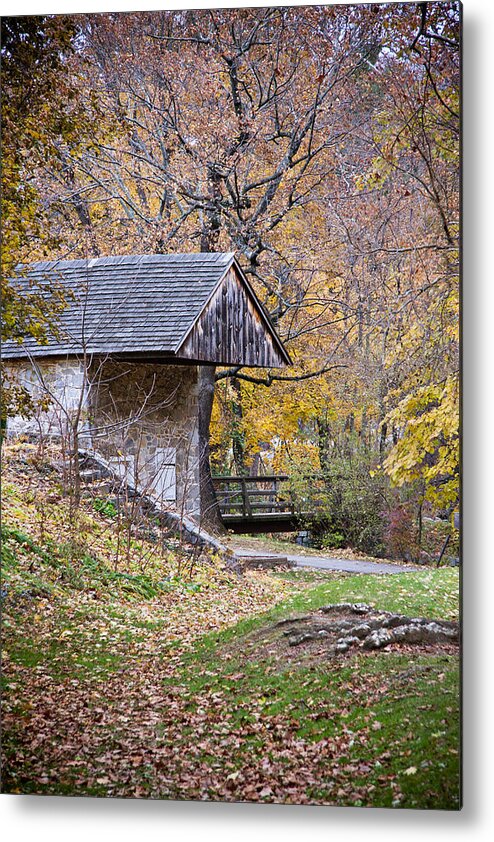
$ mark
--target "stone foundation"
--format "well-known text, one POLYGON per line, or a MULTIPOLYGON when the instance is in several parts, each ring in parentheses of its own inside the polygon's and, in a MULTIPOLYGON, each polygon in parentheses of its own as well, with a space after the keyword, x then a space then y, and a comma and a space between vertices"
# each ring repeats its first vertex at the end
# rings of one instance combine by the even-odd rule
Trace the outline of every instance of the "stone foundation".
POLYGON ((13 437, 24 435, 39 435, 66 439, 72 422, 79 415, 78 429, 84 434, 88 430, 88 395, 89 391, 82 364, 76 359, 64 359, 32 361, 10 361, 5 364, 5 370, 8 377, 28 391, 35 403, 40 403, 40 408, 33 417, 25 418, 19 415, 7 420, 7 435, 13 437), (44 401, 48 403, 44 410, 41 405, 44 401))

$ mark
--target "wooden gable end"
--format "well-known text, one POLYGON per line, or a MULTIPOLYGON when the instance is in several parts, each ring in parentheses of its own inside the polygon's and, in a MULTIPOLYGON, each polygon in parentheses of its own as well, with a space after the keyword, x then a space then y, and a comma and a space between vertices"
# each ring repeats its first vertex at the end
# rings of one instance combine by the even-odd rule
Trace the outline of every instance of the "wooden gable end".
POLYGON ((246 283, 242 281, 236 268, 232 265, 208 302, 176 353, 176 357, 202 362, 209 362, 226 365, 243 365, 251 367, 280 367, 290 364, 290 360, 278 337, 246 283))

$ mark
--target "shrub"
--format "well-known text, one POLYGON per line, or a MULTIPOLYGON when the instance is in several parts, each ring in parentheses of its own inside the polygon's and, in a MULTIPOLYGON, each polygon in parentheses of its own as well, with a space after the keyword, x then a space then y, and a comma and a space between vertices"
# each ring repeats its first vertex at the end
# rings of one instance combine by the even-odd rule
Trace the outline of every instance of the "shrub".
POLYGON ((460 552, 459 537, 459 532, 452 526, 451 519, 445 519, 426 517, 423 519, 422 540, 422 549, 425 555, 433 562, 437 561, 446 540, 449 535, 449 541, 446 554, 446 557, 453 556, 459 556, 460 552))
POLYGON ((388 511, 382 513, 386 525, 385 526, 383 535, 386 554, 390 558, 408 561, 415 561, 419 559, 420 555, 420 549, 416 540, 416 528, 412 514, 407 506, 402 504, 397 504, 388 511))
POLYGON ((117 517, 118 511, 114 503, 109 500, 104 500, 100 498, 96 498, 93 503, 94 510, 103 515, 110 518, 117 517))
POLYGON ((357 448, 350 455, 334 457, 325 472, 307 477, 303 473, 303 466, 297 466, 291 475, 292 496, 303 526, 311 532, 313 545, 320 547, 335 547, 348 546, 365 553, 377 556, 384 555, 384 523, 382 513, 387 507, 387 480, 381 473, 372 471, 375 466, 367 451, 357 448))
POLYGON ((345 546, 345 537, 341 532, 329 531, 325 532, 321 540, 321 545, 322 549, 336 549, 341 548, 345 546))

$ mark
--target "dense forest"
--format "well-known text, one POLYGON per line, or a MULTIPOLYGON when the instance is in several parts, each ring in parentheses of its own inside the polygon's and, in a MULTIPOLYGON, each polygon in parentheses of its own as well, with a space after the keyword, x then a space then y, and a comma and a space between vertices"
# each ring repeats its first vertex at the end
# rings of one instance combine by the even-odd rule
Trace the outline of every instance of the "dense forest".
MULTIPOLYGON (((459 3, 426 3, 2 18, 3 278, 12 277, 15 265, 45 258, 81 258, 117 254, 234 250, 292 357, 293 367, 269 370, 237 368, 208 370, 215 383, 210 430, 211 466, 214 473, 287 473, 302 500, 317 486, 317 512, 309 526, 322 546, 350 546, 377 555, 417 559, 438 550, 427 546, 424 523, 434 517, 448 518, 458 505, 459 483, 459 3)), ((59 297, 21 299, 7 280, 3 281, 3 337, 33 335, 41 342, 63 303, 59 297)), ((4 405, 7 414, 17 405, 29 412, 28 396, 7 383, 4 405)))

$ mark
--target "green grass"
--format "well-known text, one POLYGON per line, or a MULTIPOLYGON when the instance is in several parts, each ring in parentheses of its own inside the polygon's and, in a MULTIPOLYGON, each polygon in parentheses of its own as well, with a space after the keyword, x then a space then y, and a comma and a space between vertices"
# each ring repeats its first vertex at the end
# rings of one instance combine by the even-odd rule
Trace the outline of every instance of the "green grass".
POLYGON ((4 588, 13 595, 30 596, 50 596, 57 590, 69 589, 83 591, 95 589, 102 595, 117 592, 125 598, 132 600, 152 599, 162 591, 182 586, 181 581, 160 581, 157 576, 150 576, 145 574, 114 571, 102 560, 85 553, 72 558, 74 549, 64 544, 56 545, 48 539, 43 546, 33 540, 30 536, 15 528, 3 524, 1 528, 2 548, 2 577, 4 588))
MULTIPOLYGON (((221 697, 224 710, 229 712, 228 730, 242 734, 261 714, 267 733, 280 715, 295 726, 297 735, 308 742, 318 742, 351 731, 350 749, 339 758, 346 790, 337 803, 356 805, 353 793, 360 788, 368 792, 367 800, 358 802, 367 806, 454 809, 459 807, 459 778, 458 663, 453 656, 418 656, 412 659, 408 655, 382 654, 371 657, 356 656, 336 664, 283 669, 269 661, 257 661, 246 664, 240 657, 225 663, 219 654, 206 663, 189 661, 180 678, 181 694, 187 699, 190 710, 205 709, 207 717, 211 699, 221 697), (348 774, 353 784, 348 787, 348 774)), ((262 738, 255 735, 242 739, 237 747, 236 758, 239 767, 251 756, 251 762, 259 762, 265 751, 262 738)), ((307 788, 308 797, 315 800, 326 797, 320 785, 307 788)), ((331 804, 333 779, 329 778, 326 794, 331 804)), ((183 749, 186 753, 191 734, 183 733, 183 749)))
POLYGON ((314 587, 302 590, 289 599, 280 603, 268 612, 242 621, 237 625, 222 632, 204 636, 199 647, 200 657, 204 656, 219 643, 242 637, 255 629, 289 615, 314 611, 327 604, 343 602, 364 602, 376 608, 416 616, 445 619, 457 619, 459 611, 459 581, 458 570, 451 568, 438 569, 379 576, 373 574, 336 577, 314 587))
POLYGON ((39 648, 39 641, 32 639, 14 643, 10 649, 9 656, 12 662, 27 668, 37 667, 49 674, 52 679, 56 681, 70 674, 70 678, 84 678, 90 673, 94 679, 103 680, 110 672, 119 668, 122 662, 122 657, 109 650, 100 643, 92 646, 86 635, 73 634, 71 643, 67 646, 67 639, 62 640, 54 639, 48 640, 43 648, 39 648))
MULTIPOLYGON (((288 664, 258 655, 248 647, 254 632, 284 616, 310 611, 330 602, 363 601, 382 609, 434 617, 457 617, 458 608, 458 573, 453 570, 436 570, 386 577, 362 576, 334 580, 299 593, 263 616, 249 619, 222 633, 204 636, 193 649, 181 656, 182 670, 168 685, 177 685, 191 712, 204 709, 209 722, 218 717, 218 699, 223 710, 228 712, 228 731, 241 735, 260 716, 268 731, 280 716, 296 728, 297 736, 310 743, 351 733, 350 749, 340 758, 341 780, 336 784, 333 776, 306 789, 309 800, 360 806, 401 807, 455 810, 459 808, 459 660, 453 655, 401 654, 384 652, 370 656, 358 655, 318 664, 288 664), (335 802, 335 785, 339 793, 335 802)), ((239 768, 248 755, 251 762, 260 762, 266 751, 262 736, 239 737, 236 755, 239 768)), ((183 751, 192 735, 184 733, 183 751)))
POLYGON ((374 607, 408 614, 449 619, 458 617, 458 571, 452 569, 428 569, 421 571, 389 575, 359 575, 333 579, 310 590, 301 592, 294 597, 288 609, 293 611, 314 610, 327 603, 335 603, 345 601, 366 602, 374 607))

